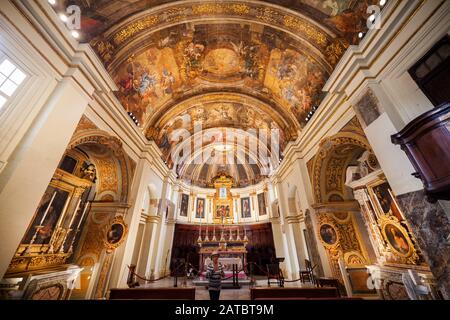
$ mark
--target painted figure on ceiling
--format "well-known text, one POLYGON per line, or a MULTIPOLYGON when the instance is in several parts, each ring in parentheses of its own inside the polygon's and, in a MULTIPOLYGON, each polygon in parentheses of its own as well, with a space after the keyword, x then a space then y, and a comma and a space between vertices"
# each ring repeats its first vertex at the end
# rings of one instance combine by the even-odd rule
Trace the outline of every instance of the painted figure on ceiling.
POLYGON ((195 75, 197 71, 201 71, 201 65, 200 61, 203 54, 205 50, 205 46, 201 44, 195 44, 191 41, 186 47, 184 51, 184 58, 186 66, 186 71, 189 77, 190 76, 195 76, 195 75))

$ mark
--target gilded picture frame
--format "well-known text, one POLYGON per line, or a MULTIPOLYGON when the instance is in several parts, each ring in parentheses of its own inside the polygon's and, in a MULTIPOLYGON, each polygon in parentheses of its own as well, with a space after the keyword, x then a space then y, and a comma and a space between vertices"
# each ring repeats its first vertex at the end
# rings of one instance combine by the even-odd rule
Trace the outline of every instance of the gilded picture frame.
POLYGON ((321 224, 318 230, 318 232, 319 238, 324 245, 328 248, 332 248, 336 247, 339 243, 339 234, 337 230, 335 225, 334 225, 329 222, 324 222, 326 223, 321 224))
POLYGON ((374 208, 376 209, 378 216, 394 216, 400 221, 404 220, 404 217, 399 206, 398 207, 397 201, 388 182, 384 179, 380 179, 373 183, 368 186, 369 195, 374 208))
POLYGON ((117 216, 111 221, 106 230, 104 240, 104 244, 107 252, 111 252, 120 247, 125 240, 128 233, 128 227, 125 222, 122 216, 117 216))
POLYGON ((412 256, 415 252, 415 248, 407 231, 405 227, 394 217, 387 218, 381 219, 381 230, 383 238, 389 247, 395 254, 404 258, 408 258, 412 256))

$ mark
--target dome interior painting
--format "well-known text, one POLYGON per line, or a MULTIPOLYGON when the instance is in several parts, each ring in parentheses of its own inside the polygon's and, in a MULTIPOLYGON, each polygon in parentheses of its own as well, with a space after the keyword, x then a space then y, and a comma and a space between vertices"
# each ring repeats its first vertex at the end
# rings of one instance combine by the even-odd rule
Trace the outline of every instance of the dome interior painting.
MULTIPOLYGON (((160 147, 164 161, 179 174, 179 166, 190 166, 186 163, 175 163, 173 157, 174 147, 180 143, 179 132, 184 129, 192 135, 196 124, 201 123, 201 129, 232 128, 242 130, 278 130, 280 141, 276 156, 280 156, 288 142, 295 140, 307 122, 308 114, 317 109, 325 95, 322 88, 348 46, 355 43, 358 32, 364 30, 367 16, 367 8, 373 1, 330 0, 326 1, 147 1, 67 1, 65 5, 74 4, 82 7, 82 21, 83 41, 89 42, 96 51, 117 85, 116 96, 127 112, 133 116, 145 136, 160 147)), ((251 169, 239 170, 232 164, 228 164, 236 174, 247 172, 242 178, 237 177, 236 181, 255 181, 251 169)), ((183 170, 184 174, 195 172, 215 171, 212 167, 183 170)), ((209 141, 201 141, 205 146, 209 141)), ((186 176, 186 180, 196 180, 186 176)))

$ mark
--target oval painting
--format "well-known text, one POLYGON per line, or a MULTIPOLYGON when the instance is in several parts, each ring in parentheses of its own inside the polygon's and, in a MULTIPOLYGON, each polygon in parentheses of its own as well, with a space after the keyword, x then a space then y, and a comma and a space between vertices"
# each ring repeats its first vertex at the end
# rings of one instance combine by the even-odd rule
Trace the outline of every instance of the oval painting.
POLYGON ((119 243, 121 240, 123 238, 125 229, 123 225, 119 223, 116 223, 112 224, 107 234, 107 242, 114 245, 115 244, 119 243))
POLYGON ((325 224, 321 226, 320 231, 320 235, 323 242, 329 245, 333 245, 336 244, 337 240, 337 234, 333 226, 332 226, 328 224, 325 224))
POLYGON ((410 246, 409 242, 404 233, 396 225, 392 224, 387 224, 384 229, 385 236, 388 243, 393 249, 402 255, 407 255, 410 251, 410 246))

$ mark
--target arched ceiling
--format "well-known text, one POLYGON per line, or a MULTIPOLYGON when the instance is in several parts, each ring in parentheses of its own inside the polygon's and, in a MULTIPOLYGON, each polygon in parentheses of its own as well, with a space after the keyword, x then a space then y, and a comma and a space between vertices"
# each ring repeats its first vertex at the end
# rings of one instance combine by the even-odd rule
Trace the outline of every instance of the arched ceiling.
MULTIPOLYGON (((203 129, 220 131, 229 128, 244 131, 254 129, 279 130, 280 142, 275 152, 282 151, 288 142, 295 139, 305 124, 305 118, 312 108, 319 105, 324 96, 322 88, 348 46, 356 41, 357 33, 365 29, 367 16, 366 7, 377 0, 329 0, 233 1, 188 0, 184 1, 150 0, 71 0, 63 4, 78 4, 82 10, 82 36, 96 51, 118 86, 117 96, 127 112, 132 112, 139 120, 139 125, 148 139, 155 141, 162 150, 165 161, 187 180, 206 180, 225 169, 237 181, 257 181, 262 176, 258 165, 212 164, 175 163, 172 156, 179 143, 192 139, 180 138, 180 130, 194 135, 196 123, 201 122, 203 129)), ((204 149, 209 141, 201 144, 204 149)), ((269 154, 274 152, 268 147, 269 154)))

